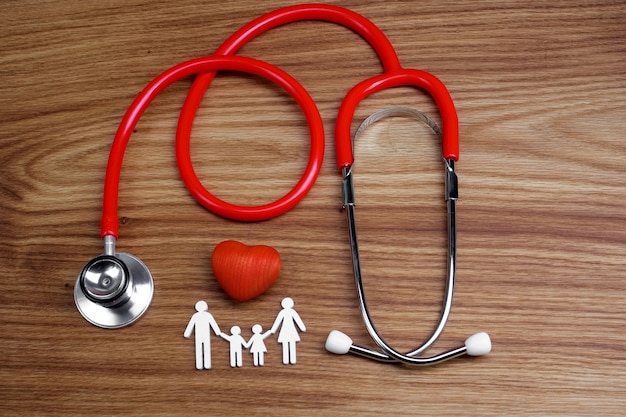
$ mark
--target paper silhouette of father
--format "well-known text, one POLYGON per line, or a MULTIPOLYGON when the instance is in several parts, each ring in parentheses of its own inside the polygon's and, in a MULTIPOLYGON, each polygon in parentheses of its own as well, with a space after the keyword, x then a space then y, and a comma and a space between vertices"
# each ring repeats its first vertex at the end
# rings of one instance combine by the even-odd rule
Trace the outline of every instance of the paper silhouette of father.
POLYGON ((217 323, 213 317, 208 311, 208 304, 204 301, 198 301, 195 305, 196 312, 191 318, 184 332, 184 337, 188 339, 195 328, 196 367, 198 370, 205 369, 211 369, 211 343, 210 338, 212 329, 216 336, 221 336, 222 333, 217 323))

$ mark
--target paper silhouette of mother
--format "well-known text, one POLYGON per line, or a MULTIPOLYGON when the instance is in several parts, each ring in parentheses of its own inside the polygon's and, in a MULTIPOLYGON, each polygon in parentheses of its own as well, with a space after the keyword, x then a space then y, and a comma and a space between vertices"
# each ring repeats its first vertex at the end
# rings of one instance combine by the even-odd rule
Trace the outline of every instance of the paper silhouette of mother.
POLYGON ((287 297, 282 300, 281 305, 283 308, 278 314, 270 331, 275 334, 280 326, 278 342, 282 344, 283 350, 283 364, 296 364, 296 343, 300 341, 298 330, 305 332, 306 328, 298 313, 293 308, 294 302, 291 298, 287 297))

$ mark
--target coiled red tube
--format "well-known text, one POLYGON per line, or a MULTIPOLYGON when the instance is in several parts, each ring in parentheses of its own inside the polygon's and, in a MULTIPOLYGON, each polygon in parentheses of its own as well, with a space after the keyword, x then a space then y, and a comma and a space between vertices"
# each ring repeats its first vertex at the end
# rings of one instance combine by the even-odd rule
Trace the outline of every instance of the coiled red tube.
MULTIPOLYGON (((368 19, 350 10, 336 6, 321 4, 304 4, 281 8, 266 14, 248 23, 233 34, 215 51, 214 55, 233 55, 244 45, 266 31, 288 23, 306 20, 325 21, 338 24, 353 30, 367 41, 378 55, 384 70, 391 73, 402 69, 394 48, 382 31, 368 19)), ((177 161, 181 177, 192 195, 207 208, 225 217, 241 220, 261 220, 273 215, 281 214, 282 207, 272 207, 272 202, 264 208, 268 213, 254 213, 260 208, 254 207, 242 207, 216 201, 212 195, 204 188, 194 172, 189 154, 191 132, 196 114, 203 97, 215 76, 215 71, 198 75, 193 83, 182 107, 176 133, 176 149, 177 161)))
POLYGON ((332 22, 349 28, 368 41, 377 54, 383 67, 384 73, 361 82, 350 91, 342 103, 338 117, 335 135, 338 168, 352 165, 353 157, 350 136, 350 124, 357 106, 366 96, 383 89, 403 85, 409 85, 424 89, 432 95, 441 112, 443 128, 443 148, 444 158, 458 160, 458 121, 452 100, 444 85, 435 77, 423 71, 405 69, 401 66, 394 48, 381 30, 366 18, 345 8, 322 4, 305 4, 282 8, 266 14, 252 21, 233 34, 216 50, 213 56, 189 61, 171 68, 153 80, 132 103, 119 126, 110 152, 105 181, 101 230, 101 236, 118 236, 118 204, 119 182, 124 153, 134 127, 150 102, 166 87, 177 80, 192 75, 199 74, 193 84, 181 110, 176 135, 176 154, 180 175, 189 191, 199 203, 219 215, 236 220, 250 221, 263 220, 279 215, 295 206, 313 186, 321 166, 324 148, 323 125, 316 107, 306 90, 284 71, 261 61, 233 56, 242 46, 259 35, 273 28, 292 22, 306 20, 316 20, 332 22), (275 202, 259 206, 246 207, 233 205, 216 198, 204 188, 196 175, 191 162, 190 151, 190 139, 193 122, 204 94, 218 70, 231 70, 252 73, 277 83, 294 97, 305 113, 311 133, 311 150, 306 170, 301 179, 290 192, 275 202))
MULTIPOLYGON (((236 53, 241 47, 259 35, 273 28, 292 22, 306 20, 315 20, 331 22, 347 27, 365 39, 377 53, 383 67, 384 74, 364 81, 355 87, 344 99, 337 120, 335 138, 337 162, 339 169, 352 164, 353 158, 350 134, 350 126, 354 112, 359 103, 370 94, 388 88, 405 85, 417 87, 426 90, 433 98, 440 110, 443 127, 443 154, 446 159, 459 160, 458 120, 454 104, 444 84, 431 74, 424 71, 403 69, 394 48, 382 31, 368 19, 350 10, 341 7, 323 4, 302 4, 283 8, 270 12, 252 21, 233 34, 215 51, 215 55, 228 55, 236 53)), ((186 150, 191 136, 192 125, 203 96, 216 73, 206 73, 198 76, 191 87, 180 114, 177 135, 177 143, 186 150)))
POLYGON ((222 201, 211 195, 201 185, 193 172, 189 150, 181 155, 178 161, 181 174, 186 180, 186 184, 196 199, 209 209, 221 215, 242 220, 261 220, 275 216, 292 208, 303 198, 313 185, 321 167, 324 149, 324 138, 323 123, 313 100, 306 90, 289 74, 270 64, 250 58, 234 56, 210 56, 185 62, 167 70, 155 78, 135 99, 125 114, 114 138, 108 161, 104 187, 103 212, 101 222, 101 237, 109 235, 118 237, 118 203, 119 183, 124 153, 134 128, 147 107, 166 87, 183 78, 200 73, 221 70, 230 70, 253 74, 267 79, 279 85, 295 99, 305 113, 311 136, 311 150, 307 167, 303 176, 292 190, 274 203, 255 207, 237 207, 222 201), (194 177, 197 183, 193 182, 194 177))

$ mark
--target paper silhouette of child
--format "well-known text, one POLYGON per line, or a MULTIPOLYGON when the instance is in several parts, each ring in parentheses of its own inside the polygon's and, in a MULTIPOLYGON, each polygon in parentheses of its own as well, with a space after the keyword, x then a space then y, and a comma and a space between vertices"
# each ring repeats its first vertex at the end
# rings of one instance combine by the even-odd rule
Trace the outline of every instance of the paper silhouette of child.
POLYGON ((250 343, 245 341, 245 340, 241 335, 241 328, 238 326, 232 326, 231 329, 231 335, 229 335, 222 333, 219 335, 230 343, 230 366, 234 368, 235 367, 242 367, 242 352, 243 348, 250 348, 250 343))
POLYGON ((266 338, 272 333, 269 331, 262 333, 262 326, 259 324, 255 324, 252 328, 253 336, 248 340, 249 349, 253 356, 254 366, 264 366, 264 354, 267 350, 264 340, 266 338))

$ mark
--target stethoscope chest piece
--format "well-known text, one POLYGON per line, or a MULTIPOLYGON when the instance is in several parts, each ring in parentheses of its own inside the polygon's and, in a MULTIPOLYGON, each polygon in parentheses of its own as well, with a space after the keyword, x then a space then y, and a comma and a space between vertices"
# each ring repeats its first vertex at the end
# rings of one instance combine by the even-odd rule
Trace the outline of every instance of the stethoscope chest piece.
POLYGON ((94 325, 104 328, 119 328, 130 324, 139 318, 147 309, 151 302, 154 288, 152 276, 146 265, 134 256, 127 253, 118 252, 114 255, 101 255, 88 262, 78 276, 74 290, 74 297, 77 308, 85 319, 94 325))

